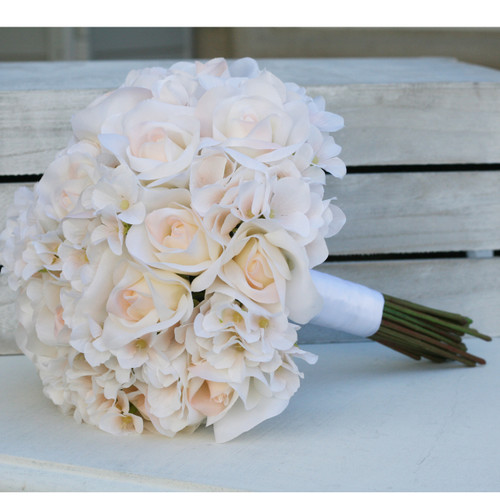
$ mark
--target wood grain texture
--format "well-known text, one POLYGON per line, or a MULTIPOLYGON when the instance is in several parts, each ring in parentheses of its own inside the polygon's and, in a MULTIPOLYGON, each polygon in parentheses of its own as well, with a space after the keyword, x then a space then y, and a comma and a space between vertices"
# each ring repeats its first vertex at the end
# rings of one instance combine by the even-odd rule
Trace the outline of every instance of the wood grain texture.
POLYGON ((500 171, 472 171, 461 172, 363 174, 347 175, 342 181, 329 176, 326 191, 328 197, 337 196, 335 204, 342 208, 348 219, 340 233, 328 240, 330 255, 455 251, 500 249, 500 171))
POLYGON ((15 301, 16 295, 7 285, 7 280, 5 275, 0 274, 0 355, 5 354, 12 354, 20 352, 14 338, 17 326, 15 301))
MULTIPOLYGON (((469 172, 455 172, 362 174, 348 175, 341 180, 328 176, 325 196, 338 198, 333 203, 341 207, 347 216, 347 221, 341 232, 328 240, 330 255, 353 255, 366 254, 494 250, 500 248, 500 171, 473 171, 469 172)), ((33 186, 28 183, 0 184, 0 227, 4 228, 7 209, 12 202, 16 190, 21 186, 33 186)))
POLYGON ((474 327, 487 334, 496 337, 500 336, 500 286, 498 277, 500 276, 500 257, 486 259, 428 259, 335 263, 326 263, 319 267, 320 270, 351 281, 357 282, 385 293, 423 304, 427 306, 464 314, 474 320, 474 327))
POLYGON ((500 163, 500 86, 496 83, 454 83, 418 83, 329 86, 309 87, 310 95, 321 95, 326 98, 327 109, 337 112, 344 117, 346 127, 335 135, 336 140, 343 148, 342 157, 348 166, 376 165, 415 165, 500 163))
POLYGON ((42 174, 54 158, 57 152, 66 147, 71 136, 70 118, 75 112, 85 107, 96 97, 102 94, 102 90, 82 90, 54 91, 47 90, 10 92, 0 92, 0 175, 42 174))
MULTIPOLYGON (((500 71, 491 68, 459 61, 451 57, 394 57, 314 58, 257 58, 260 68, 271 71, 284 81, 292 81, 303 86, 358 84, 418 83, 473 82, 500 82, 500 71)), ((168 67, 175 63, 176 59, 143 59, 139 60, 20 62, 0 62, 0 91, 25 90, 53 90, 113 88, 121 84, 130 70, 156 66, 168 67)))
MULTIPOLYGON (((474 327, 486 334, 500 338, 500 289, 498 278, 500 274, 500 258, 488 259, 443 259, 332 263, 325 263, 318 269, 348 280, 357 282, 385 293, 421 303, 425 305, 467 315, 474 320, 474 327)), ((3 335, 0 339, 0 354, 6 354, 17 351, 13 339, 16 323, 12 301, 13 294, 6 288, 5 277, 0 285, 0 327, 3 335)), ((300 343, 322 343, 352 341, 358 341, 358 338, 330 331, 320 327, 305 325, 299 332, 300 343)))
MULTIPOLYGON (((312 95, 325 95, 328 110, 341 114, 345 119, 346 127, 335 136, 343 148, 342 158, 351 166, 374 165, 500 163, 500 71, 462 63, 449 59, 366 59, 358 61, 353 59, 273 60, 265 61, 265 66, 286 80, 290 79, 304 85, 312 95)), ((87 105, 97 96, 121 83, 129 69, 153 65, 159 61, 144 61, 140 64, 134 61, 53 63, 0 63, 3 78, 0 90, 0 174, 39 174, 53 158, 55 153, 66 145, 71 134, 70 119, 72 114, 87 105)))

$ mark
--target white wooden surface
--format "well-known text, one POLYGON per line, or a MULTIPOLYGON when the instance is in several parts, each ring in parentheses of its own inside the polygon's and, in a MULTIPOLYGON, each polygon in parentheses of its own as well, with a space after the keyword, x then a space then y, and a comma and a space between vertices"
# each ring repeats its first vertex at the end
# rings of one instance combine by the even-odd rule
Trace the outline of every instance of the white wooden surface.
POLYGON ((172 439, 146 434, 131 438, 115 437, 90 426, 76 424, 71 417, 64 416, 42 395, 39 381, 32 365, 23 356, 3 356, 0 360, 3 405, 0 414, 0 490, 53 491, 148 491, 219 491, 224 490, 269 491, 499 491, 500 429, 498 425, 500 410, 500 339, 491 342, 471 341, 474 352, 488 359, 486 367, 466 368, 453 364, 437 366, 427 362, 416 363, 372 342, 307 346, 320 356, 316 366, 301 365, 306 377, 285 412, 226 444, 214 444, 211 429, 200 428, 193 435, 180 435, 172 439))
MULTIPOLYGON (((342 181, 328 175, 325 198, 337 197, 335 203, 347 214, 347 222, 340 233, 328 241, 330 255, 341 255, 485 250, 500 248, 500 171, 493 171, 366 174, 347 175, 342 181)), ((9 183, 0 185, 0 227, 4 227, 7 209, 12 202, 15 191, 22 185, 32 187, 32 183, 9 183)))
POLYGON ((416 173, 364 174, 347 175, 342 181, 329 177, 327 196, 337 196, 336 204, 342 208, 347 216, 347 221, 340 233, 328 241, 330 255, 374 254, 479 250, 500 248, 500 171, 473 171, 467 172, 438 172, 416 173))
MULTIPOLYGON (((261 66, 273 71, 284 80, 291 80, 305 86, 311 94, 325 95, 329 109, 345 117, 346 127, 335 136, 343 147, 343 158, 350 166, 369 165, 500 163, 500 72, 444 58, 398 59, 359 59, 261 60, 261 66)), ((130 69, 160 64, 168 66, 172 61, 87 61, 51 63, 0 63, 0 166, 2 174, 39 173, 52 159, 56 151, 66 146, 69 133, 68 125, 71 115, 103 92, 120 84, 130 69)))

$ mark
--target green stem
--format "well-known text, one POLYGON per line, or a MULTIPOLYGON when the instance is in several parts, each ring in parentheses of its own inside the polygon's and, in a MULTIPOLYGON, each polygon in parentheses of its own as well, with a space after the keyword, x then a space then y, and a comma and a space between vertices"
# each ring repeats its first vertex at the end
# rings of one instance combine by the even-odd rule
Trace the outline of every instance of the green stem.
POLYGON ((387 313, 384 313, 384 318, 390 319, 403 325, 414 329, 419 332, 428 334, 439 340, 453 342, 451 343, 461 344, 461 336, 453 332, 438 332, 431 326, 427 326, 425 323, 417 321, 412 321, 405 315, 396 311, 391 311, 388 307, 387 313))
MULTIPOLYGON (((449 359, 461 362, 469 366, 475 366, 476 363, 484 364, 484 360, 480 360, 466 353, 462 353, 464 356, 457 355, 454 351, 450 351, 417 338, 406 336, 408 337, 403 336, 405 345, 408 344, 422 350, 422 356, 426 356, 426 351, 437 356, 444 361, 449 359)), ((386 327, 382 327, 381 329, 383 333, 390 337, 402 340, 402 334, 386 327)))
POLYGON ((414 310, 424 312, 436 316, 450 319, 455 322, 463 323, 468 325, 472 323, 472 319, 466 317, 458 314, 440 310, 432 308, 415 303, 399 298, 393 297, 389 295, 384 294, 386 302, 391 303, 398 304, 414 310))
POLYGON ((443 362, 447 360, 458 361, 468 366, 474 366, 478 364, 485 364, 485 360, 468 353, 462 338, 466 333, 485 340, 491 340, 491 337, 482 334, 470 327, 471 320, 463 316, 430 308, 392 297, 384 295, 385 301, 381 325, 378 331, 369 338, 416 360, 426 358, 433 362, 443 362))
POLYGON ((467 333, 471 335, 482 339, 487 341, 491 341, 491 337, 482 334, 476 330, 459 324, 455 324, 450 321, 443 320, 438 317, 408 309, 404 307, 393 304, 387 307, 389 307, 398 311, 403 312, 414 317, 424 319, 430 322, 440 325, 457 332, 463 333, 467 333))

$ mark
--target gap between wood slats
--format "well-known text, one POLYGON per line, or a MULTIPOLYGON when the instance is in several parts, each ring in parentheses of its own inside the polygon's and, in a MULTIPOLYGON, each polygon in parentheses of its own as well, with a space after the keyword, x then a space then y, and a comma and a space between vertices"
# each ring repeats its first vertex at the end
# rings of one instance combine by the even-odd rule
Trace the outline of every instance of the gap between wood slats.
POLYGON ((467 172, 490 171, 496 171, 500 170, 500 164, 426 164, 424 165, 402 165, 380 166, 347 166, 347 174, 349 175, 353 174, 388 173, 411 173, 450 172, 467 172))
MULTIPOLYGON (((458 164, 442 165, 428 164, 426 165, 405 165, 381 166, 347 166, 347 175, 355 174, 386 173, 411 173, 450 172, 468 172, 491 171, 500 171, 500 164, 472 164, 462 165, 458 164)), ((0 175, 0 183, 37 182, 40 180, 43 174, 40 174, 0 175)))

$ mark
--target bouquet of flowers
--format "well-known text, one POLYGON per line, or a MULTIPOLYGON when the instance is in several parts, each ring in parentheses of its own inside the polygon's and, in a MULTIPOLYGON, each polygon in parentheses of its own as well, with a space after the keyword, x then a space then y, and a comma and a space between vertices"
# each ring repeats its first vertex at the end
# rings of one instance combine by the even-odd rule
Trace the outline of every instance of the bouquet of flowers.
POLYGON ((312 270, 329 256, 325 239, 339 232, 346 218, 340 209, 324 198, 325 173, 341 178, 347 169, 338 156, 340 149, 330 134, 343 127, 343 118, 325 110, 325 100, 308 96, 304 89, 259 69, 255 61, 246 57, 229 64, 222 58, 205 63, 179 62, 167 69, 153 68, 130 72, 122 86, 102 96, 72 117, 73 136, 68 146, 57 155, 33 190, 19 189, 0 240, 2 272, 8 273, 9 286, 18 292, 18 345, 38 368, 46 396, 74 418, 116 434, 141 433, 145 427, 167 436, 196 429, 200 424, 213 425, 216 441, 225 442, 283 411, 298 388, 301 375, 293 358, 313 363, 316 356, 297 347, 298 324, 311 322, 369 337, 413 357, 425 356, 435 361, 451 358, 470 364, 485 361, 468 354, 460 338, 465 332, 483 337, 469 327, 470 320, 412 305, 312 270))

